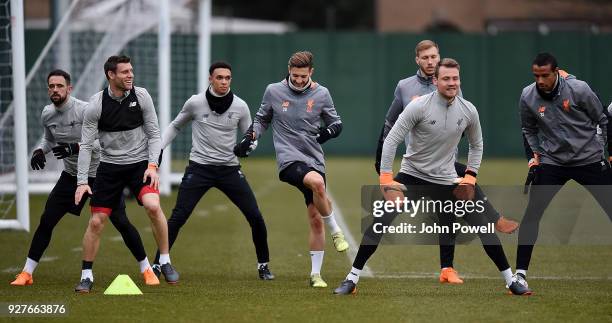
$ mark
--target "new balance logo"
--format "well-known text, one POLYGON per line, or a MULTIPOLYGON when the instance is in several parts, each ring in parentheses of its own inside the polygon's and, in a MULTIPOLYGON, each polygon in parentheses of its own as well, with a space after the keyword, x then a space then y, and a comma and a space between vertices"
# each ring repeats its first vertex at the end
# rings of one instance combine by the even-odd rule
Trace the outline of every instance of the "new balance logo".
POLYGON ((430 121, 429 122, 430 125, 435 125, 436 121, 437 120, 432 120, 430 121))

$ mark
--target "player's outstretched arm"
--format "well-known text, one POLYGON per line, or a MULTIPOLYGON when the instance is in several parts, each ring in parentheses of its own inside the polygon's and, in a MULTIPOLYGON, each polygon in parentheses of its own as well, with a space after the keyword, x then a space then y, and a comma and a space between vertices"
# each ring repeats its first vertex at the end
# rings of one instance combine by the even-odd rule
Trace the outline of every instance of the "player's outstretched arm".
POLYGON ((92 151, 97 141, 99 133, 98 128, 98 123, 101 112, 101 95, 93 96, 83 114, 83 121, 81 138, 81 142, 79 146, 77 174, 77 184, 88 184, 89 169, 92 151))
POLYGON ((143 126, 144 132, 148 139, 148 160, 150 164, 158 165, 158 163, 161 147, 161 138, 158 119, 152 99, 149 93, 144 88, 138 88, 137 94, 141 105, 144 123, 143 126))
POLYGON ((255 116, 251 129, 252 129, 252 135, 255 140, 260 138, 263 133, 269 126, 272 120, 273 116, 272 96, 269 89, 270 84, 264 93, 260 107, 258 111, 255 116))

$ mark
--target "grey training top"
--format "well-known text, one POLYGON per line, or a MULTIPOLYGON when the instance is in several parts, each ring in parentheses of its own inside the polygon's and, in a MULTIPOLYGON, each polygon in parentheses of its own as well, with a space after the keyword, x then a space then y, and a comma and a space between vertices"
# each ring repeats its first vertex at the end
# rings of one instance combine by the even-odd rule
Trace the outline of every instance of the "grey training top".
MULTIPOLYGON (((96 138, 99 138, 101 149, 101 162, 123 165, 146 161, 150 163, 157 164, 161 146, 161 140, 158 120, 151 96, 144 87, 133 87, 142 111, 144 121, 143 125, 132 130, 111 132, 99 131, 98 124, 102 110, 102 97, 103 91, 98 92, 90 98, 88 107, 85 113, 82 131, 82 142, 80 149, 78 163, 78 184, 87 184, 86 171, 90 163, 92 146, 96 138)), ((122 97, 114 97, 109 87, 108 91, 111 98, 119 102, 128 97, 130 91, 126 91, 122 97)))
POLYGON ((276 153, 277 165, 280 172, 291 163, 299 161, 321 172, 325 172, 324 156, 322 147, 316 140, 320 127, 326 127, 332 124, 341 123, 341 119, 337 113, 328 89, 317 83, 313 82, 310 88, 301 93, 294 92, 288 85, 286 80, 268 85, 265 91, 260 108, 255 117, 253 128, 258 139, 271 123, 273 131, 273 140, 276 153))
MULTIPOLYGON (((41 119, 44 130, 42 140, 36 149, 40 149, 46 154, 59 142, 71 143, 80 142, 81 140, 82 127, 84 114, 88 103, 70 96, 62 105, 58 107, 53 104, 46 105, 41 114, 41 119)), ((64 169, 67 173, 73 176, 77 176, 77 167, 78 155, 73 155, 63 159, 64 169)), ((96 141, 93 146, 92 161, 89 166, 88 176, 94 177, 99 163, 100 153, 100 148, 96 141)))
POLYGON ((381 163, 381 172, 392 172, 393 160, 398 145, 409 133, 411 139, 402 161, 400 172, 408 174, 433 183, 445 185, 452 185, 457 176, 454 165, 455 159, 455 151, 463 133, 466 133, 469 144, 469 149, 467 169, 477 173, 481 162, 483 151, 483 142, 478 113, 473 104, 460 97, 456 97, 449 106, 447 100, 437 91, 417 98, 408 104, 395 123, 384 142, 381 163))
MULTIPOLYGON (((414 99, 424 95, 429 94, 437 90, 437 88, 433 83, 433 77, 424 75, 420 69, 416 73, 416 74, 407 78, 400 80, 397 85, 394 92, 394 98, 386 114, 383 135, 383 140, 384 140, 393 126, 399 116, 407 105, 414 99)), ((409 139, 408 135, 405 139, 405 144, 407 148, 409 144, 409 139)), ((458 96, 462 97, 461 89, 459 90, 458 96)))
POLYGON ((603 110, 602 104, 586 82, 572 78, 558 77, 559 87, 557 95, 551 100, 544 100, 537 91, 535 83, 531 84, 523 89, 519 102, 522 130, 533 152, 539 153, 541 163, 563 166, 581 166, 601 161, 604 155, 604 145, 607 135, 607 119, 603 110), (597 129, 598 124, 601 129, 599 136, 597 129))
POLYGON ((246 131, 251 123, 250 112, 247 103, 235 95, 231 105, 222 115, 211 110, 204 92, 192 96, 185 103, 182 109, 163 134, 162 147, 163 149, 174 139, 177 134, 187 123, 192 122, 192 148, 190 154, 190 160, 200 164, 234 166, 239 164, 238 158, 233 154, 233 148, 236 143, 236 130, 239 129, 241 135, 246 131))

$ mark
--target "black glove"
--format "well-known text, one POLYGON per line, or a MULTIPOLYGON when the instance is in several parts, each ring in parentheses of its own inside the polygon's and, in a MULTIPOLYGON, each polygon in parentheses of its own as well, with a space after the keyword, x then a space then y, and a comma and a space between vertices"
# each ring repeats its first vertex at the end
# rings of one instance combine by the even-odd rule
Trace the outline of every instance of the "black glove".
POLYGON ((37 149, 33 152, 31 160, 31 166, 33 170, 40 170, 44 169, 46 161, 46 159, 42 149, 37 149))
POLYGON ((330 129, 326 128, 325 129, 321 129, 316 139, 316 140, 319 144, 323 144, 327 141, 332 138, 331 135, 330 129))
POLYGON ((528 194, 530 186, 535 180, 537 174, 539 170, 540 166, 539 164, 533 164, 529 169, 527 177, 524 186, 523 194, 528 194))
POLYGON ((160 152, 158 159, 158 167, 162 166, 161 165, 163 153, 163 149, 161 149, 160 152))
POLYGON ((233 150, 234 154, 238 157, 247 157, 254 148, 250 148, 253 146, 257 146, 253 144, 255 142, 252 130, 252 128, 249 128, 245 134, 240 142, 236 144, 233 150))
POLYGON ((376 152, 375 162, 374 166, 376 171, 379 176, 380 174, 380 168, 382 156, 382 151, 384 143, 384 131, 385 129, 383 125, 383 129, 382 129, 379 137, 378 144, 376 152))
POLYGON ((342 130, 342 123, 336 123, 326 127, 328 128, 321 129, 316 139, 319 144, 323 144, 330 139, 338 136, 342 130))
POLYGON ((52 150, 54 154, 57 159, 62 159, 79 153, 79 144, 77 143, 69 143, 57 142, 58 145, 52 148, 52 150))

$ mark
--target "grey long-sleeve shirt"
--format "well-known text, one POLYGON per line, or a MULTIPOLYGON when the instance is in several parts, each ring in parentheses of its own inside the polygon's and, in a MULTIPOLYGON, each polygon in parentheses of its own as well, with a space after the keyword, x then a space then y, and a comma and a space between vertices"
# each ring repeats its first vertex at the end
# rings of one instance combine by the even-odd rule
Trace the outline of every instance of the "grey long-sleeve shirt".
MULTIPOLYGON (((84 115, 82 134, 82 141, 78 161, 78 184, 87 184, 87 178, 86 174, 90 163, 93 144, 96 138, 99 138, 101 149, 101 162, 123 165, 146 161, 150 163, 157 164, 161 146, 161 139, 158 121, 152 99, 145 88, 134 87, 137 99, 141 108, 144 124, 132 130, 107 132, 99 131, 98 124, 102 111, 102 99, 103 91, 98 92, 90 98, 88 107, 84 115)), ((125 92, 123 97, 114 97, 109 87, 108 91, 112 99, 120 102, 129 96, 130 91, 125 92)))
MULTIPOLYGON (((62 105, 58 107, 52 104, 45 106, 41 114, 41 119, 44 130, 42 140, 36 149, 41 149, 46 155, 58 142, 73 143, 81 141, 82 128, 84 113, 88 104, 71 96, 70 95, 62 105)), ((94 177, 99 163, 100 153, 100 149, 99 144, 94 143, 92 149, 92 160, 89 166, 88 176, 94 177)), ((73 155, 63 159, 64 169, 67 173, 73 176, 77 176, 77 169, 78 155, 73 155)))
POLYGON ((419 68, 416 74, 407 78, 400 80, 397 85, 394 92, 394 98, 386 114, 383 135, 383 141, 393 126, 399 116, 407 105, 414 99, 424 95, 428 94, 437 90, 436 86, 433 83, 432 78, 424 75, 419 68))
POLYGON ((483 142, 478 113, 473 104, 457 96, 449 106, 447 100, 436 91, 427 95, 422 96, 411 101, 400 115, 384 141, 381 164, 381 172, 392 172, 393 160, 397 147, 409 133, 410 141, 402 161, 400 172, 408 174, 433 183, 445 185, 452 185, 457 176, 454 165, 455 159, 455 151, 463 133, 466 133, 469 144, 467 169, 477 173, 481 162, 483 151, 483 142))
POLYGON ((185 103, 182 109, 163 134, 162 147, 163 149, 174 139, 177 134, 187 123, 192 122, 192 148, 190 154, 190 160, 200 164, 232 166, 239 165, 238 159, 233 152, 233 148, 236 143, 236 130, 243 134, 248 128, 252 122, 248 105, 235 94, 229 109, 222 114, 212 111, 207 100, 204 92, 192 96, 185 103))
MULTIPOLYGON (((433 77, 424 75, 420 69, 415 73, 416 74, 407 78, 400 80, 397 85, 394 92, 394 98, 389 108, 385 117, 385 121, 379 142, 379 152, 382 148, 382 143, 398 118, 408 104, 413 100, 421 96, 432 93, 437 90, 436 86, 433 83, 433 77)), ((409 135, 405 139, 405 144, 407 148, 409 144, 409 135)), ((462 97, 462 91, 459 89, 458 97, 462 97)))
POLYGON ((539 153, 541 163, 563 166, 581 166, 601 161, 604 154, 604 145, 607 135, 607 121, 601 102, 586 82, 571 78, 566 79, 558 77, 559 89, 557 95, 551 100, 545 100, 538 94, 535 83, 523 88, 519 103, 522 130, 533 152, 539 153), (601 129, 598 137, 597 128, 598 124, 601 129))
POLYGON ((316 140, 320 127, 326 127, 332 124, 341 123, 341 119, 337 113, 328 89, 314 81, 310 88, 302 93, 297 93, 290 89, 286 80, 279 82, 268 85, 263 96, 261 105, 254 119, 253 129, 258 139, 271 123, 272 124, 274 145, 276 153, 277 165, 280 172, 291 163, 299 161, 321 172, 325 172, 324 156, 322 147, 316 140))

